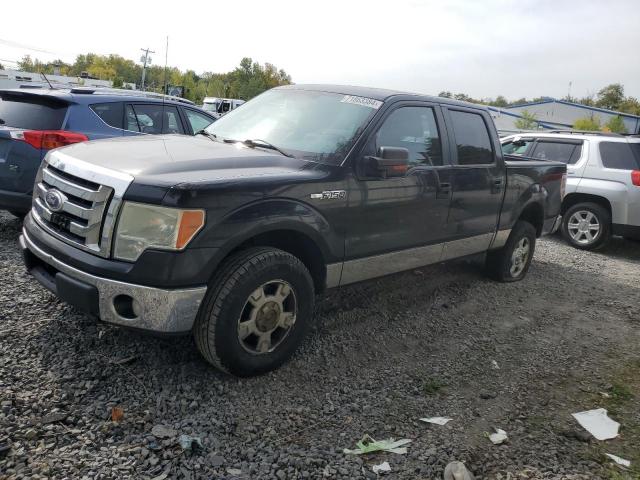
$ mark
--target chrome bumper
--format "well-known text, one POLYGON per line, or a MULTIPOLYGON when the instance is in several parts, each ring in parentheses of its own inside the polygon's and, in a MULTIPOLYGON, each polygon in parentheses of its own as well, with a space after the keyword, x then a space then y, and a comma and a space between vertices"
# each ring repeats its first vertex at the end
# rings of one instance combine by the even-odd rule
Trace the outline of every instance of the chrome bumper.
POLYGON ((96 288, 98 292, 98 306, 99 316, 102 321, 118 325, 163 333, 178 333, 187 332, 191 330, 201 303, 206 292, 207 286, 184 289, 168 290, 127 283, 95 276, 84 272, 66 264, 39 248, 32 242, 25 230, 19 239, 22 250, 27 250, 49 266, 73 279, 96 288), (134 306, 131 313, 124 316, 116 310, 116 297, 123 298, 131 298, 134 306))

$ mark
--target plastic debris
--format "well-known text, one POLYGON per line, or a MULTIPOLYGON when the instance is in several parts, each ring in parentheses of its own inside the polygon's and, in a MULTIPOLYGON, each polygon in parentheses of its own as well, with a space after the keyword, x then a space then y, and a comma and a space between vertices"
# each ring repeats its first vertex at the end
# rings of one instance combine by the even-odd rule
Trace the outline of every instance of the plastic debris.
POLYGON ((443 476, 444 480, 476 480, 472 473, 468 470, 463 462, 457 461, 453 461, 448 464, 445 468, 443 476))
POLYGON ((227 468, 226 471, 229 475, 236 476, 241 475, 242 473, 241 469, 227 468))
POLYGON ((390 472, 391 470, 390 464, 386 461, 378 465, 374 465, 372 468, 373 472, 377 474, 386 472, 390 472))
POLYGON ((500 368, 496 360, 492 360, 491 363, 493 369, 497 370, 501 369, 500 368))
POLYGON ((630 461, 617 456, 612 454, 606 453, 605 455, 611 459, 616 463, 625 467, 630 467, 631 463, 630 461))
POLYGON ((494 427, 495 433, 490 434, 486 433, 485 434, 494 445, 496 445, 501 444, 508 440, 507 432, 499 428, 494 427))
POLYGON ((412 442, 408 439, 394 440, 393 438, 377 441, 368 435, 366 435, 356 444, 357 449, 349 450, 351 449, 345 449, 342 451, 346 454, 353 454, 357 455, 380 451, 385 451, 398 454, 407 454, 407 448, 402 446, 412 442))
POLYGON ((606 440, 614 438, 618 436, 619 423, 611 419, 607 415, 607 410, 603 408, 591 410, 572 414, 578 423, 590 433, 598 440, 606 440))
POLYGON ((444 417, 430 417, 426 418, 420 418, 419 420, 424 422, 443 426, 447 424, 448 422, 452 420, 452 418, 444 417))
POLYGON ((179 436, 178 441, 182 449, 185 450, 194 451, 198 449, 202 449, 203 445, 201 439, 198 437, 194 437, 184 434, 179 436))

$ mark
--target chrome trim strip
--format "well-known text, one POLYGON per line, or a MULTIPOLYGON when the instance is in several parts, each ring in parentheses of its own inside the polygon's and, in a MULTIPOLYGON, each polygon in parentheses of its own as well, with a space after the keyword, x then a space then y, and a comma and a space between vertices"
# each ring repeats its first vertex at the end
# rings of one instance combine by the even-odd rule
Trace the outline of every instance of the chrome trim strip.
POLYGON ((512 229, 503 229, 505 230, 500 230, 496 233, 494 238, 489 248, 491 249, 495 249, 503 247, 506 243, 510 235, 512 229))
POLYGON ((484 252, 488 250, 495 233, 491 232, 467 238, 421 247, 414 248, 347 261, 342 264, 338 263, 327 265, 327 288, 332 288, 386 275, 429 265, 451 259, 484 252), (337 274, 340 270, 340 265, 342 265, 342 273, 340 278, 337 274))
POLYGON ((441 261, 449 260, 487 251, 494 236, 494 232, 484 234, 452 241, 446 242, 442 254, 441 261))
POLYGON ((101 320, 109 323, 159 332, 169 333, 185 332, 191 330, 201 303, 207 291, 207 286, 183 289, 168 290, 117 281, 91 275, 66 264, 35 246, 24 228, 19 243, 43 261, 63 273, 82 282, 95 286, 99 294, 99 313, 101 320), (118 315, 113 306, 113 299, 120 294, 128 295, 135 299, 140 306, 141 313, 137 318, 129 319, 118 315))
POLYGON ((438 244, 420 247, 357 259, 344 262, 340 285, 344 285, 403 271, 439 262, 441 256, 444 244, 440 243, 438 244))

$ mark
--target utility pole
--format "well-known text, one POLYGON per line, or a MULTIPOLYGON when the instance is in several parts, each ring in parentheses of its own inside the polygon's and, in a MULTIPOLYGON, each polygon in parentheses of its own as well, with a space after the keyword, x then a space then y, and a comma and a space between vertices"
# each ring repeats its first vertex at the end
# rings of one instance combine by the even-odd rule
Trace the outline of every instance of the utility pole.
POLYGON ((148 48, 145 49, 141 48, 141 49, 144 53, 140 60, 143 64, 142 76, 141 83, 141 90, 144 91, 145 83, 145 81, 146 67, 148 63, 150 64, 152 60, 149 56, 149 53, 156 53, 148 48))

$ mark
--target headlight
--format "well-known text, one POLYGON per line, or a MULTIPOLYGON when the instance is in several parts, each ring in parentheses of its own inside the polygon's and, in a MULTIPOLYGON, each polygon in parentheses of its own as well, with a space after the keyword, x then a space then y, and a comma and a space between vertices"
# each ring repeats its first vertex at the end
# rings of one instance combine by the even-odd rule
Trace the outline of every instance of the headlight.
POLYGON ((187 245, 204 225, 205 217, 204 210, 186 210, 129 202, 124 202, 116 230, 115 248, 114 257, 120 260, 136 261, 146 248, 154 248, 170 250, 181 250, 187 245))

